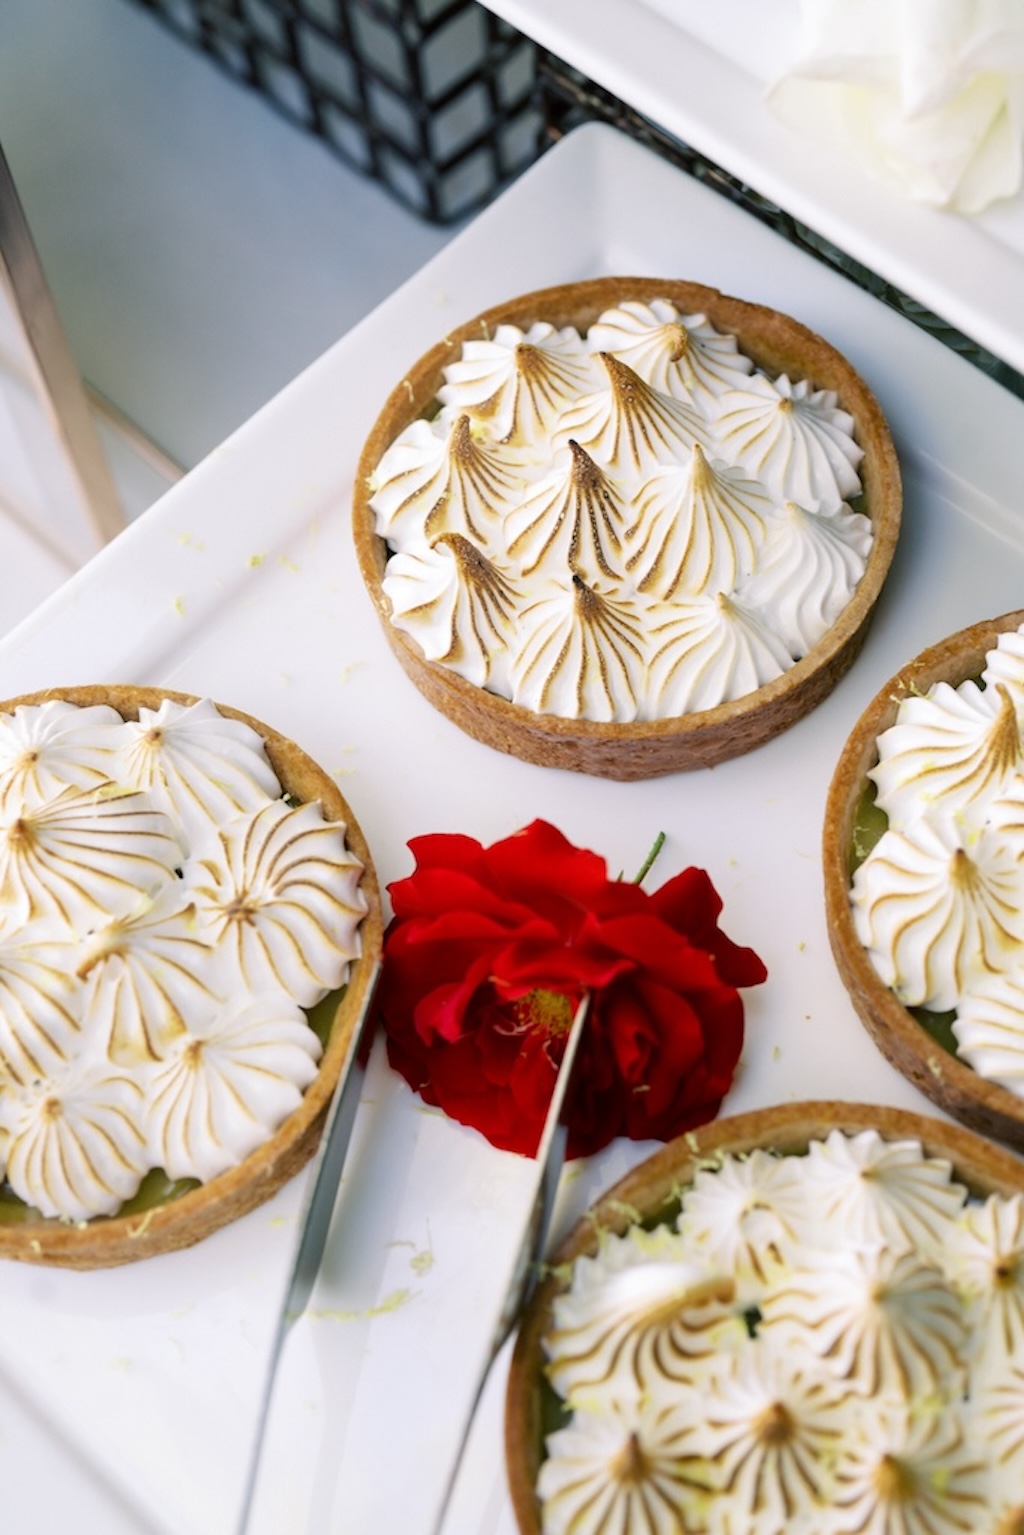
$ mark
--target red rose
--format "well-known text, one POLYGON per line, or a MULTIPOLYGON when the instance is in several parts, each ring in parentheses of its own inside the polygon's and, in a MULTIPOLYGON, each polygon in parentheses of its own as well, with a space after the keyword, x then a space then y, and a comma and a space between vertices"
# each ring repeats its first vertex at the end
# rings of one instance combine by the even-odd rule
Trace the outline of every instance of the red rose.
POLYGON ((705 872, 691 867, 650 895, 636 883, 609 879, 603 858, 573 846, 552 825, 537 822, 486 849, 468 836, 438 834, 412 840, 416 871, 389 887, 395 913, 386 933, 379 1003, 391 1063, 426 1101, 480 1131, 499 1148, 534 1154, 574 1010, 584 990, 593 997, 576 1071, 570 1117, 569 1156, 591 1155, 617 1136, 668 1139, 714 1117, 731 1082, 743 1041, 743 1006, 736 987, 761 983, 767 972, 754 951, 735 945, 717 926, 722 903, 705 872))

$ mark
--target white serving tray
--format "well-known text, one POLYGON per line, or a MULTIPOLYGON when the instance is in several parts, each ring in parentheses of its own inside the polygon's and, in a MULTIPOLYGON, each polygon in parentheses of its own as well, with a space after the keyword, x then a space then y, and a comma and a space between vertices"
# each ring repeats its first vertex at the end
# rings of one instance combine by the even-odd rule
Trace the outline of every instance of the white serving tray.
MULTIPOLYGON (((693 863, 707 867, 725 900, 725 930, 763 955, 771 978, 748 996, 746 1055, 727 1108, 738 1111, 813 1095, 927 1108, 915 1090, 886 1065, 857 1022, 830 959, 820 885, 819 824, 833 762, 860 709, 903 660, 954 628, 1024 603, 1024 541, 1017 466, 1024 405, 849 283, 613 130, 597 125, 572 134, 425 268, 143 516, 0 646, 0 698, 47 686, 115 679, 200 692, 250 711, 297 740, 337 776, 368 837, 383 884, 409 872, 408 837, 455 830, 490 841, 542 815, 628 873, 638 867, 659 828, 668 834, 654 883, 693 863), (405 366, 451 326, 504 297, 559 281, 624 272, 694 279, 790 311, 842 348, 873 385, 893 425, 906 476, 906 529, 864 653, 833 696, 790 732, 748 757, 705 772, 641 784, 615 784, 528 766, 470 741, 422 701, 393 660, 358 578, 347 516, 356 458, 378 407, 405 366)), ((418 1104, 376 1051, 323 1277, 290 1342, 279 1381, 254 1529, 257 1535, 426 1535, 498 1293, 529 1167, 418 1104)), ((108 1487, 110 1516, 77 1519, 79 1531, 230 1535, 303 1188, 298 1178, 266 1206, 193 1249, 119 1270, 82 1275, 0 1264, 0 1385, 32 1402, 42 1425, 4 1466, 6 1530, 53 1531, 61 1468, 75 1459, 108 1487), (17 1510, 44 1510, 35 1526, 17 1510)), ((448 1532, 510 1535, 502 1466, 502 1361, 486 1392, 448 1532)), ((568 1177, 558 1226, 651 1148, 620 1143, 568 1177)))
POLYGON ((848 150, 798 132, 778 120, 764 103, 764 90, 797 62, 801 49, 799 0, 527 0, 484 0, 489 8, 627 103, 921 303, 1019 371, 1024 373, 1024 191, 971 219, 928 208, 871 179, 848 150))

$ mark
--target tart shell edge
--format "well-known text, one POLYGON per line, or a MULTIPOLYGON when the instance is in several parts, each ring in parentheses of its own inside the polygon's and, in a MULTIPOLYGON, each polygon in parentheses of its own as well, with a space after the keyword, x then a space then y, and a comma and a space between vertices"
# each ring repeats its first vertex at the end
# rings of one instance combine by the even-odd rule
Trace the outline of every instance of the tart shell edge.
MULTIPOLYGON (((360 885, 368 906, 360 925, 361 949, 342 992, 317 1073, 298 1107, 263 1145, 238 1164, 198 1187, 139 1214, 100 1217, 82 1224, 40 1219, 0 1226, 0 1258, 80 1270, 115 1266, 189 1247, 272 1198, 313 1156, 323 1128, 351 1035, 371 982, 382 939, 382 912, 377 878, 366 840, 346 801, 331 778, 296 743, 247 713, 216 703, 222 716, 242 721, 259 734, 284 789, 299 800, 319 802, 325 819, 345 822, 347 844, 363 866, 360 885)), ((53 688, 15 697, 0 704, 0 713, 57 699, 81 706, 109 704, 126 718, 137 718, 140 708, 157 709, 165 699, 187 706, 197 702, 199 696, 160 688, 114 684, 53 688)))
POLYGON ((941 680, 954 686, 983 672, 986 655, 1001 633, 1024 625, 1024 610, 1017 610, 961 630, 920 653, 884 685, 858 720, 837 763, 826 802, 822 854, 826 916, 832 956, 858 1016, 884 1057, 937 1106, 976 1131, 1024 1151, 1024 1101, 999 1084, 985 1079, 959 1058, 942 1049, 879 977, 855 930, 850 902, 851 856, 855 818, 868 771, 877 759, 876 738, 894 722, 900 701, 913 691, 924 692, 941 680))
POLYGON ((675 280, 611 277, 542 289, 494 307, 454 330, 419 359, 390 394, 366 442, 358 465, 353 497, 353 533, 360 570, 391 647, 407 675, 429 702, 473 739, 532 763, 626 781, 713 766, 764 744, 804 717, 831 692, 857 657, 895 550, 902 508, 901 473, 888 425, 875 396, 851 364, 822 337, 782 312, 728 296, 704 285, 675 280), (587 330, 606 309, 628 299, 650 301, 664 297, 685 313, 704 313, 717 328, 735 334, 742 349, 759 367, 838 392, 842 406, 855 417, 864 458, 861 466, 866 504, 874 527, 874 540, 865 571, 848 606, 813 649, 780 677, 745 697, 685 716, 620 725, 537 714, 478 688, 442 665, 427 660, 415 642, 390 622, 390 604, 381 586, 387 557, 385 541, 376 533, 368 486, 372 473, 395 436, 428 408, 443 380, 442 369, 458 357, 464 340, 490 336, 500 323, 526 328, 538 321, 587 330))
POLYGON ((606 1192, 570 1232, 546 1265, 545 1274, 527 1307, 515 1344, 506 1391, 505 1450, 510 1495, 520 1535, 541 1535, 540 1513, 535 1487, 543 1457, 543 1338, 550 1326, 554 1302, 566 1286, 566 1272, 576 1259, 597 1249, 602 1233, 622 1234, 638 1215, 651 1216, 669 1205, 701 1165, 721 1154, 742 1155, 759 1148, 788 1154, 805 1152, 809 1142, 836 1130, 853 1134, 873 1128, 885 1139, 918 1139, 926 1155, 947 1158, 953 1165, 953 1174, 974 1193, 1012 1195, 1024 1190, 1024 1164, 1015 1155, 958 1126, 899 1109, 849 1102, 824 1100, 777 1106, 723 1119, 668 1143, 606 1192))

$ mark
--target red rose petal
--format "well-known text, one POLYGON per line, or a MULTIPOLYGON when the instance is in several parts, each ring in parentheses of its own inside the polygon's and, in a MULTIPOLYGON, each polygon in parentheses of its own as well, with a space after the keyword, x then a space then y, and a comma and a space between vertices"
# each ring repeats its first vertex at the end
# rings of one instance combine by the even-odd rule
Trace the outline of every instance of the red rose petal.
POLYGON ((379 1004, 392 1064, 422 1096, 462 1122, 478 1128, 496 1145, 531 1155, 536 1146, 564 1042, 566 1019, 541 998, 532 1012, 528 1000, 533 992, 555 992, 571 1007, 585 990, 594 998, 573 1084, 569 1154, 590 1154, 618 1135, 668 1138, 714 1115, 728 1090, 743 1042, 743 1004, 734 986, 764 980, 765 968, 754 952, 733 943, 717 926, 722 904, 705 871, 688 869, 651 895, 635 884, 609 879, 603 858, 574 846, 550 824, 540 820, 487 848, 459 834, 427 836, 409 843, 417 863, 413 875, 390 886, 396 916, 387 931, 379 1004))

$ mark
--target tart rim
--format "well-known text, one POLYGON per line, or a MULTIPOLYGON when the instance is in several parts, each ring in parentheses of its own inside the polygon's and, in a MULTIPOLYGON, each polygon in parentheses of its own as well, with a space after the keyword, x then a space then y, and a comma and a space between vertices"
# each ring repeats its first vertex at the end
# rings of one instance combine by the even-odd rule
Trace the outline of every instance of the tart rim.
POLYGON ((994 647, 1000 634, 1024 626, 1024 608, 968 626, 920 652, 881 688, 856 722, 839 757, 827 795, 822 844, 822 858, 826 920, 834 961, 857 1015, 885 1058, 940 1108, 976 1130, 1024 1151, 1024 1100, 1005 1087, 978 1074, 971 1066, 936 1043, 879 977, 855 931, 850 900, 852 834, 857 807, 868 780, 867 771, 877 760, 877 737, 894 722, 900 701, 912 692, 924 692, 941 680, 955 686, 982 673, 988 651, 994 647))
MULTIPOLYGON (((261 738, 284 793, 294 793, 299 801, 319 803, 325 819, 344 821, 347 846, 363 867, 359 885, 368 907, 359 925, 361 953, 352 961, 316 1074, 298 1107, 263 1144, 238 1164, 197 1187, 139 1214, 98 1217, 82 1224, 40 1218, 0 1227, 0 1258, 77 1269, 109 1267, 190 1246, 268 1200, 313 1157, 328 1112, 347 1047, 368 990, 381 947, 383 925, 378 882, 366 840, 348 804, 332 779, 297 743, 247 713, 214 701, 219 714, 250 726, 261 738)), ((81 707, 108 703, 126 719, 137 718, 140 708, 158 709, 166 699, 187 707, 206 697, 163 688, 122 684, 95 684, 40 690, 0 702, 0 714, 9 714, 19 707, 61 700, 81 707)))
POLYGON ((410 679, 434 706, 475 739, 527 760, 625 781, 716 764, 759 746, 801 718, 829 693, 856 657, 895 550, 902 505, 900 471, 890 431, 874 394, 846 358, 822 337, 788 315, 696 283, 640 277, 604 277, 537 290, 492 307, 449 333, 416 361, 386 400, 360 455, 353 495, 353 532, 359 568, 390 645, 410 679), (382 588, 387 542, 376 533, 368 485, 385 451, 397 435, 435 401, 445 366, 459 357, 463 341, 489 337, 500 323, 524 328, 541 321, 586 331, 604 311, 630 299, 648 302, 667 298, 683 314, 703 313, 720 330, 731 333, 758 368, 838 392, 840 407, 854 416, 864 457, 859 470, 874 537, 864 573, 845 609, 811 650, 778 678, 738 699, 674 718, 618 724, 539 714, 476 686, 439 663, 427 660, 414 640, 390 622, 391 605, 382 588))

